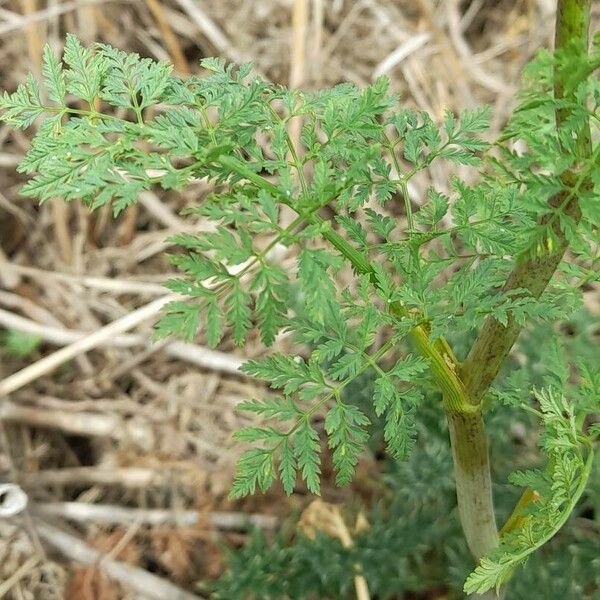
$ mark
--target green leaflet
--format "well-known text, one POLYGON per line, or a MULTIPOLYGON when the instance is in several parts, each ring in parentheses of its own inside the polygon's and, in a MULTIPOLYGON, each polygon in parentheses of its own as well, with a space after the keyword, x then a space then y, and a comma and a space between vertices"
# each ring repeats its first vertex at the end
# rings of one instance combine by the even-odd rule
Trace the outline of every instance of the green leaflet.
POLYGON ((479 565, 465 582, 464 591, 468 593, 482 593, 490 589, 499 590, 510 578, 517 567, 525 562, 531 554, 553 537, 566 522, 585 489, 590 473, 594 454, 590 439, 584 435, 577 423, 573 407, 558 390, 547 389, 536 394, 540 407, 539 415, 544 425, 543 448, 548 457, 548 463, 545 471, 516 472, 510 478, 515 485, 535 490, 538 496, 527 509, 520 514, 521 520, 514 529, 502 535, 500 546, 489 555, 482 558, 479 565))

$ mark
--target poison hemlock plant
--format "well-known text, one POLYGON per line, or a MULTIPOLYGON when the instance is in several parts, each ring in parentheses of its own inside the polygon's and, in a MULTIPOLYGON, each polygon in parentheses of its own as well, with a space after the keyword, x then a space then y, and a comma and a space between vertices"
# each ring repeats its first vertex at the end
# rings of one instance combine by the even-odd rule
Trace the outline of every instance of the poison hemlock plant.
POLYGON ((410 454, 425 390, 437 389, 449 425, 459 512, 466 540, 479 565, 465 583, 466 592, 497 591, 523 562, 564 524, 585 487, 599 430, 585 419, 600 408, 599 366, 557 351, 552 369, 530 402, 531 381, 503 389, 491 387, 521 330, 532 322, 565 320, 577 306, 583 284, 598 280, 598 227, 600 223, 600 145, 594 141, 600 121, 600 83, 591 75, 600 64, 600 39, 588 53, 589 2, 559 1, 556 52, 544 54, 530 67, 520 103, 500 140, 491 147, 482 139, 490 112, 485 108, 446 115, 439 125, 426 113, 399 109, 384 77, 364 90, 345 84, 315 93, 287 90, 252 77, 250 65, 235 67, 213 58, 202 61, 207 76, 179 80, 168 66, 100 44, 84 49, 74 36, 68 36, 61 61, 47 48, 44 54, 43 93, 33 77, 0 100, 3 121, 24 128, 41 121, 30 150, 18 169, 30 176, 22 192, 43 202, 52 198, 81 199, 93 209, 111 202, 115 215, 135 202, 141 192, 154 186, 178 190, 203 177, 214 183, 215 193, 188 211, 215 222, 215 230, 201 235, 179 234, 172 240, 183 250, 170 259, 182 274, 167 285, 182 298, 169 305, 157 329, 159 337, 175 334, 191 340, 202 326, 208 343, 215 347, 227 331, 239 346, 256 326, 265 345, 271 345, 279 332, 287 329, 308 352, 293 357, 277 353, 244 364, 244 373, 268 382, 277 395, 247 401, 240 407, 274 423, 243 429, 236 437, 254 446, 242 456, 232 492, 234 498, 268 489, 278 477, 289 494, 300 476, 312 493, 320 493, 321 440, 316 421, 321 415, 339 485, 347 484, 369 439, 371 422, 365 411, 345 399, 345 389, 366 372, 374 378, 372 406, 391 456, 402 460, 410 454), (483 411, 499 401, 533 412, 544 426, 543 447, 549 458, 544 471, 514 473, 511 481, 525 490, 511 517, 497 534, 483 411), (450 198, 433 188, 418 211, 407 192, 409 180, 437 160, 478 167, 482 178, 475 186, 454 179, 450 198), (297 267, 292 274, 277 263, 279 247, 297 247, 297 267), (406 228, 383 213, 380 207, 398 199, 405 204, 406 228), (448 341, 464 334, 476 340, 460 362, 448 341), (287 133, 290 119, 302 119, 300 143, 295 146, 287 133), (354 282, 341 290, 336 276, 351 269, 354 282), (283 206, 297 215, 289 225, 280 225, 283 206), (413 350, 401 352, 407 340, 413 350))

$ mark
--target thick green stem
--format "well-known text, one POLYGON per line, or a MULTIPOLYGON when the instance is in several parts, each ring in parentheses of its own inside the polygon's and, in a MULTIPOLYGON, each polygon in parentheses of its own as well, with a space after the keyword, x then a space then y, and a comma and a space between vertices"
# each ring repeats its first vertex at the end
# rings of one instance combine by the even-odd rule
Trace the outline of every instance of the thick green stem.
POLYGON ((498 533, 495 519, 489 463, 488 446, 482 414, 478 412, 474 414, 448 414, 448 422, 452 449, 459 514, 462 527, 469 549, 477 561, 498 543, 498 533))
MULTIPOLYGON (((471 552, 477 560, 498 545, 498 536, 494 514, 487 440, 482 415, 478 414, 449 414, 448 418, 453 455, 459 513, 464 533, 471 552)), ((505 326, 490 317, 485 323, 461 368, 461 378, 471 403, 480 407, 480 400, 494 380, 519 334, 521 327, 511 318, 505 326)), ((556 218, 553 225, 555 238, 553 253, 534 257, 518 262, 504 286, 504 291, 524 289, 537 299, 544 291, 562 259, 568 244, 556 218)), ((556 31, 556 51, 561 52, 571 49, 587 52, 590 0, 559 0, 557 8, 556 31)), ((582 184, 577 163, 572 170, 563 175, 566 191, 549 200, 550 208, 564 206, 565 214, 578 223, 581 217, 577 196, 578 186, 582 184)), ((589 123, 574 132, 577 138, 578 163, 584 163, 590 157, 591 151, 589 123)), ((575 90, 565 91, 558 69, 554 96, 576 102, 575 90)), ((557 129, 569 116, 569 109, 556 111, 557 129)))
MULTIPOLYGON (((486 321, 468 355, 463 367, 463 381, 473 403, 478 403, 493 382, 522 329, 511 317, 505 326, 491 317, 486 321)), ((527 290, 533 297, 538 298, 546 288, 563 257, 568 245, 565 233, 561 228, 559 219, 553 219, 553 252, 518 261, 504 287, 505 292, 517 289, 527 290)), ((557 56, 570 52, 587 52, 589 42, 590 0, 559 0, 557 7, 555 45, 557 56)), ((578 203, 577 191, 585 189, 588 184, 585 180, 581 181, 577 169, 591 157, 591 137, 589 123, 585 123, 573 132, 577 140, 578 164, 562 175, 566 190, 549 199, 550 208, 563 207, 564 214, 576 223, 580 221, 581 215, 578 203)), ((571 85, 567 90, 564 85, 565 74, 561 73, 560 62, 556 70, 555 97, 577 104, 576 86, 571 85)), ((556 111, 557 129, 570 117, 571 109, 567 106, 556 111)))

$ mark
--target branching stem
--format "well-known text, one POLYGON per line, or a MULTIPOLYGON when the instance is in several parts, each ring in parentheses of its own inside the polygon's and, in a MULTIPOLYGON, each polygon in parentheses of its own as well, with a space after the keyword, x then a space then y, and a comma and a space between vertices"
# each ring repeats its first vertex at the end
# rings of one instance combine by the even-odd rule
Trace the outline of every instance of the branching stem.
MULTIPOLYGON (((472 403, 478 403, 497 375, 521 330, 521 326, 511 317, 505 326, 490 316, 479 333, 463 366, 463 379, 472 403)), ((505 293, 515 289, 526 289, 535 299, 543 293, 560 263, 568 245, 565 232, 561 229, 559 220, 554 219, 552 226, 555 239, 554 253, 531 257, 517 263, 508 278, 503 290, 505 293)), ((569 48, 577 48, 584 52, 588 49, 590 0, 559 0, 557 7, 555 50, 564 52, 569 48)), ((567 189, 550 200, 550 206, 556 208, 565 203, 564 214, 577 223, 581 217, 577 195, 570 193, 575 186, 578 174, 568 171, 563 176, 564 183, 568 185, 567 189)), ((589 159, 591 154, 591 136, 589 122, 575 131, 580 160, 589 159)), ((559 77, 555 85, 555 98, 567 100, 570 105, 577 104, 575 89, 566 93, 559 77)), ((569 117, 570 109, 565 108, 556 111, 557 129, 569 117)), ((578 184, 585 189, 586 181, 578 184)))
MULTIPOLYGON (((477 560, 492 549, 499 543, 494 513, 487 439, 481 414, 470 416, 449 414, 448 418, 452 445, 459 511, 464 532, 470 549, 477 560)), ((505 326, 492 317, 488 317, 461 368, 460 377, 467 391, 466 398, 474 405, 479 406, 482 398, 492 383, 521 331, 521 327, 511 316, 505 326)), ((568 246, 566 233, 562 230, 558 219, 554 219, 551 225, 555 237, 554 252, 526 259, 516 264, 504 287, 504 293, 517 289, 525 289, 536 299, 543 293, 559 265, 568 246)), ((590 11, 590 0, 559 0, 557 7, 555 52, 561 53, 573 48, 577 51, 587 52, 590 11)), ((576 223, 581 219, 577 195, 578 186, 587 186, 578 179, 580 174, 569 171, 564 176, 565 191, 550 199, 550 208, 564 208, 564 213, 576 223)), ((590 131, 588 122, 574 132, 577 137, 577 151, 580 162, 589 160, 591 154, 590 131)), ((574 90, 566 93, 560 77, 556 77, 555 98, 569 100, 571 106, 577 102, 574 90)), ((555 111, 557 129, 570 117, 570 108, 555 111)))
MULTIPOLYGON (((430 369, 435 380, 442 392, 446 411, 451 414, 474 414, 479 412, 479 408, 468 401, 466 391, 459 376, 459 366, 446 341, 432 342, 423 325, 416 325, 411 332, 411 337, 420 354, 430 360, 430 369)), ((351 245, 318 215, 312 212, 304 215, 309 224, 322 224, 322 236, 347 259, 357 273, 367 275, 372 279, 373 283, 377 286, 376 273, 366 256, 351 245)), ((217 160, 225 167, 261 187, 303 216, 293 205, 280 189, 233 157, 223 155, 217 160)), ((410 318, 408 311, 400 302, 390 302, 389 312, 399 318, 410 318)))

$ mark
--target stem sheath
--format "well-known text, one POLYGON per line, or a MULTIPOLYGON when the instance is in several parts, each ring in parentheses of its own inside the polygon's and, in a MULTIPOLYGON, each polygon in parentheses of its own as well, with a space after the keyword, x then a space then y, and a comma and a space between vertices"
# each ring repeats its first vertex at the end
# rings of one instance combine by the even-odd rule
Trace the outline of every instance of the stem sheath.
POLYGON ((479 412, 475 414, 449 414, 448 421, 452 449, 459 514, 462 527, 469 549, 477 561, 499 543, 493 503, 487 439, 482 414, 479 412))

